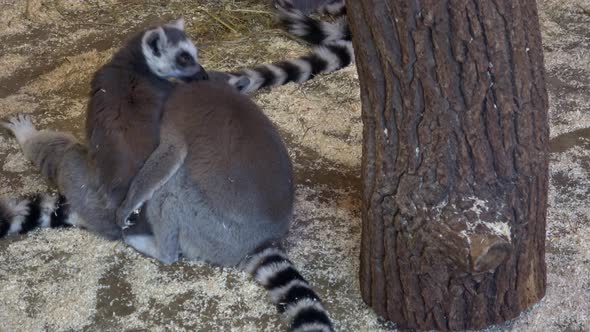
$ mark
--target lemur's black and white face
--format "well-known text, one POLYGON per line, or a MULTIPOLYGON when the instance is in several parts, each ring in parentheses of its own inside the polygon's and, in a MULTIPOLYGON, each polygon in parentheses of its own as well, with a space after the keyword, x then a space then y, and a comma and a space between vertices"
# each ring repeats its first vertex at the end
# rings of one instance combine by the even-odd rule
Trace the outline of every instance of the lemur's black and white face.
POLYGON ((192 77, 204 69, 199 65, 197 55, 197 49, 190 39, 186 35, 184 31, 184 20, 180 19, 156 28, 146 31, 142 38, 142 50, 148 66, 152 72, 158 76, 166 79, 171 78, 180 78, 180 79, 192 77))

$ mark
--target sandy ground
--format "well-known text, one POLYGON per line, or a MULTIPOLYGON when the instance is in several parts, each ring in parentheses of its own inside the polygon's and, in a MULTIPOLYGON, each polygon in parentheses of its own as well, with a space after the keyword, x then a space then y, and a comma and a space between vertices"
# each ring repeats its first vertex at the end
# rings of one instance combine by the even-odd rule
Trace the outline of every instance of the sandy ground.
MULTIPOLYGON (((44 231, 0 241, 0 331, 136 331, 140 330, 253 331, 275 331, 286 329, 261 289, 242 273, 185 261, 166 267, 119 243, 104 241, 84 231, 74 230, 44 231)), ((301 54, 306 48, 286 36, 272 21, 272 11, 265 1, 228 0, 218 1, 73 1, 0 0, 0 118, 19 112, 33 113, 37 126, 71 131, 80 136, 89 81, 94 70, 108 59, 127 33, 163 19, 185 16, 189 32, 199 46, 203 64, 210 69, 230 69, 301 54)), ((291 85, 260 93, 255 98, 283 133, 296 167, 297 193, 294 225, 288 241, 290 255, 324 298, 338 331, 396 331, 394 326, 382 323, 360 299, 357 276, 360 233, 359 199, 362 128, 356 68, 352 67, 301 85, 291 85)), ((551 114, 551 179, 547 237, 548 291, 543 301, 514 321, 488 329, 492 331, 590 331, 590 106, 590 0, 547 1, 539 1, 544 39, 551 114)), ((0 195, 15 195, 51 189, 23 157, 12 136, 0 132, 0 195)))

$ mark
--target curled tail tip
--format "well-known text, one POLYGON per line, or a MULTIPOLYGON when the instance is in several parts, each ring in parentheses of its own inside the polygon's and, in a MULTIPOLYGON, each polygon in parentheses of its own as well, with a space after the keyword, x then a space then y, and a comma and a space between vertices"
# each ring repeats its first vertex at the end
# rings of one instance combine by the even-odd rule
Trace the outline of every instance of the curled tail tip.
POLYGON ((294 332, 321 331, 333 331, 331 321, 319 297, 313 290, 309 284, 296 269, 284 251, 278 248, 272 247, 263 250, 250 258, 244 269, 253 276, 255 280, 267 289, 273 302, 281 313, 284 313, 290 324, 290 331, 294 332))

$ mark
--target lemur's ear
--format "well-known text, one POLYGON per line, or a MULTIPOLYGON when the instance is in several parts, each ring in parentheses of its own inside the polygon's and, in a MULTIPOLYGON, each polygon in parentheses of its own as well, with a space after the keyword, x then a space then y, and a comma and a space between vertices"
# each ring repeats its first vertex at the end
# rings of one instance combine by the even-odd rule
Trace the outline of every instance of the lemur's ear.
POLYGON ((160 27, 154 29, 147 31, 144 35, 142 41, 142 46, 144 50, 148 50, 157 57, 161 55, 163 50, 167 44, 167 38, 164 30, 160 27))
POLYGON ((185 23, 184 18, 179 18, 179 19, 172 21, 166 24, 166 26, 178 29, 179 30, 184 31, 185 29, 185 23))

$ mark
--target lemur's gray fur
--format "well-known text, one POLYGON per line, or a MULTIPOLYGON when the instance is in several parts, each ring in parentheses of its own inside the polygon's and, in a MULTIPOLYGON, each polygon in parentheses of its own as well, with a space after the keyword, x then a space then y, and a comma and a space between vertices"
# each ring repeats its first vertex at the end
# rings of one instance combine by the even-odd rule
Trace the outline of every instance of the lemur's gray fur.
MULTIPOLYGON (((289 319, 291 331, 332 331, 331 322, 319 298, 277 244, 287 233, 292 216, 293 198, 293 178, 291 162, 285 147, 276 129, 255 103, 226 83, 213 81, 197 81, 177 86, 170 95, 163 110, 159 144, 146 161, 132 181, 125 199, 116 212, 118 224, 123 225, 133 210, 142 205, 139 229, 133 224, 124 236, 124 241, 141 252, 165 263, 173 263, 182 255, 188 259, 205 261, 222 266, 238 266, 252 274, 256 280, 269 290, 272 300, 289 319)), ((29 117, 20 115, 11 119, 5 126, 12 131, 27 157, 41 169, 44 175, 53 179, 83 222, 82 226, 97 231, 104 223, 97 218, 112 219, 113 201, 104 193, 93 166, 88 161, 86 149, 68 134, 46 130, 36 131, 29 117)))
POLYGON ((235 265, 248 253, 267 242, 281 238, 286 234, 291 216, 293 199, 293 177, 288 154, 276 129, 252 101, 223 82, 200 81, 176 87, 170 96, 163 113, 159 145, 147 160, 131 183, 126 197, 117 213, 117 222, 122 226, 131 212, 147 202, 147 215, 154 232, 158 253, 155 257, 163 261, 176 261, 179 251, 191 259, 202 259, 218 265, 235 265), (151 199, 157 191, 166 200, 151 199), (178 214, 178 220, 174 220, 174 211, 186 211, 178 214), (151 213, 161 213, 158 218, 151 213), (170 211, 162 212, 170 205, 170 211))

